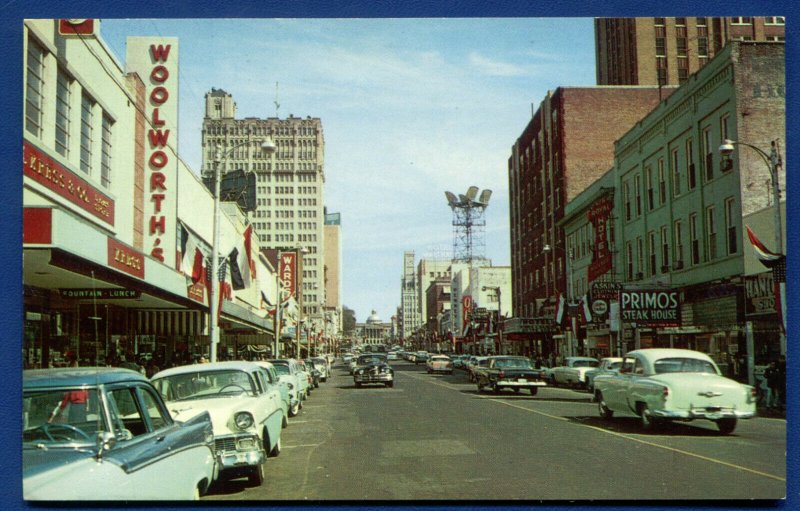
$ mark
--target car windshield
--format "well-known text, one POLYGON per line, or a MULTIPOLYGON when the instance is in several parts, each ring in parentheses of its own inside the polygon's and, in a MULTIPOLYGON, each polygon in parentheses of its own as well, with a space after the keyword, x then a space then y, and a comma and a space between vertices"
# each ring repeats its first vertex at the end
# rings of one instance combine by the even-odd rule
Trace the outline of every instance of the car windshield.
POLYGON ((654 364, 655 374, 670 373, 705 373, 718 374, 713 364, 709 361, 693 358, 664 358, 657 360, 654 364))
POLYGON ((620 368, 622 364, 621 360, 616 362, 612 362, 608 363, 607 368, 607 369, 612 370, 616 370, 620 368))
POLYGON ((532 369, 532 366, 530 360, 523 358, 515 358, 511 359, 499 359, 495 361, 495 366, 499 368, 510 369, 532 369))
POLYGON ((386 362, 386 357, 381 356, 377 355, 363 355, 358 358, 358 365, 378 364, 386 362))
POLYGON ((62 388, 37 391, 25 391, 23 397, 23 443, 45 444, 49 447, 60 446, 69 446, 77 444, 95 444, 97 434, 107 430, 101 403, 98 399, 96 389, 77 389, 62 388))
POLYGON ((599 362, 595 360, 577 360, 573 362, 572 367, 597 367, 599 364, 599 362))
POLYGON ((432 362, 433 361, 446 361, 450 360, 449 357, 445 356, 435 356, 431 357, 432 362))
POLYGON ((247 372, 240 370, 217 370, 213 371, 196 371, 159 378, 152 382, 166 401, 180 401, 218 397, 225 397, 242 393, 242 392, 253 393, 253 387, 250 377, 247 372))
POLYGON ((272 364, 275 369, 275 370, 278 375, 288 375, 290 374, 290 370, 288 366, 281 364, 272 364))

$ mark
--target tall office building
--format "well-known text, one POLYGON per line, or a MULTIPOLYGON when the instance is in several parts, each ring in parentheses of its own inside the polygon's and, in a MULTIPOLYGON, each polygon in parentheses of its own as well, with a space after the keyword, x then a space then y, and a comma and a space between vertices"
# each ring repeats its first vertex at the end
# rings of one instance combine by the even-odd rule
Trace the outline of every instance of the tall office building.
POLYGON ((342 331, 341 275, 342 271, 341 262, 341 213, 326 213, 324 219, 324 244, 325 248, 323 261, 324 265, 325 301, 326 320, 331 320, 335 322, 336 332, 342 331))
POLYGON ((783 41, 785 34, 785 17, 678 17, 642 18, 596 18, 595 22, 597 85, 676 85, 684 83, 688 77, 702 67, 722 49, 729 40, 754 41, 783 41))
POLYGON ((421 326, 422 322, 420 313, 419 300, 417 289, 417 282, 415 276, 415 255, 413 251, 405 251, 404 258, 403 274, 401 282, 401 308, 402 314, 400 318, 400 335, 404 340, 408 340, 417 329, 421 326))
POLYGON ((273 118, 261 119, 253 117, 236 119, 236 105, 231 94, 219 89, 212 89, 205 97, 205 114, 202 133, 203 176, 213 173, 215 163, 221 165, 221 171, 243 170, 256 173, 256 209, 248 215, 263 246, 268 249, 305 249, 302 261, 302 294, 301 299, 304 315, 321 317, 325 301, 324 248, 324 140, 321 119, 311 117, 301 118, 290 116, 285 119, 273 118), (276 146, 276 150, 269 155, 260 149, 260 142, 269 136, 276 146), (216 161, 218 147, 221 161, 216 161))
POLYGON ((436 319, 437 310, 428 311, 428 306, 427 293, 430 286, 439 279, 445 279, 449 282, 451 276, 450 273, 451 260, 421 259, 418 264, 416 277, 420 318, 421 324, 428 324, 432 318, 436 319))

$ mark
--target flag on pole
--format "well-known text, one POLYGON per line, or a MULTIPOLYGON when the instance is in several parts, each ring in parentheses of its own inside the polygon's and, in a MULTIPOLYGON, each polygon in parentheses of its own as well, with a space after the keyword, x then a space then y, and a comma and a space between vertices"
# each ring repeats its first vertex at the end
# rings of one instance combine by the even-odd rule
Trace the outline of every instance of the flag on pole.
POLYGON ((244 232, 244 249, 246 257, 249 267, 251 275, 254 279, 256 276, 256 266, 255 261, 252 256, 252 239, 253 227, 251 223, 244 232))
POLYGON ((182 237, 181 244, 181 256, 180 268, 183 274, 190 278, 192 283, 196 283, 203 278, 205 256, 201 250, 199 240, 181 222, 181 233, 182 237))
POLYGON ((581 319, 584 324, 591 323, 592 319, 591 309, 589 303, 588 295, 585 294, 581 300, 581 319))
POLYGON ((563 294, 559 293, 556 306, 555 315, 555 323, 560 325, 563 321, 564 317, 564 313, 566 308, 566 304, 563 294))
POLYGON ((745 226, 747 231, 748 237, 752 245, 757 258, 766 267, 772 270, 773 276, 776 311, 779 317, 779 321, 784 333, 786 332, 786 255, 771 251, 762 243, 749 226, 745 226))
POLYGON ((250 269, 250 265, 246 258, 244 251, 239 249, 241 247, 235 247, 228 256, 231 272, 231 277, 234 291, 244 289, 250 286, 251 276, 250 269))

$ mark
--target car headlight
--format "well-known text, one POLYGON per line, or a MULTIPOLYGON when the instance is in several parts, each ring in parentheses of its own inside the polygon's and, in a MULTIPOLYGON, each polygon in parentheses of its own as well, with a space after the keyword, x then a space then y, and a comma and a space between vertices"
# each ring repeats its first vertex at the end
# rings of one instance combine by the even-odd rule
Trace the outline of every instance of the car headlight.
POLYGON ((359 370, 358 369, 357 374, 362 375, 363 375, 364 372, 362 368, 361 370, 359 370))
POLYGON ((244 430, 250 428, 254 425, 254 419, 253 415, 249 412, 237 412, 234 416, 234 421, 236 425, 239 429, 244 430))
POLYGON ((293 390, 294 389, 294 385, 291 383, 287 383, 288 387, 289 390, 293 390))

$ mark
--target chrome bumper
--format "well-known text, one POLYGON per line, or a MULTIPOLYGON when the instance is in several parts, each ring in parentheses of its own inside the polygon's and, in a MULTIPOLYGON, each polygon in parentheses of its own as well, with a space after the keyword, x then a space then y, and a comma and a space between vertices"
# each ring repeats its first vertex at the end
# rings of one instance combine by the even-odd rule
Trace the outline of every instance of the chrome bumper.
POLYGON ((732 409, 714 409, 696 408, 687 410, 651 410, 650 414, 655 417, 667 419, 682 420, 705 419, 711 420, 728 419, 746 419, 756 417, 756 411, 744 411, 732 409))
POLYGON ((499 387, 521 387, 525 388, 532 387, 540 387, 547 386, 546 382, 542 381, 530 381, 522 382, 501 380, 494 383, 499 387))
POLYGON ((380 373, 376 374, 354 374, 354 379, 355 383, 373 383, 393 381, 393 375, 385 373, 380 373))
POLYGON ((253 434, 245 435, 231 435, 223 437, 217 437, 215 440, 216 458, 220 467, 220 472, 241 467, 258 465, 262 463, 266 460, 266 453, 261 446, 261 442, 258 436, 253 434))

